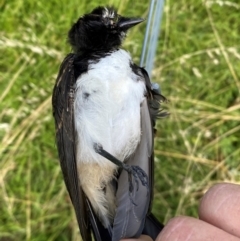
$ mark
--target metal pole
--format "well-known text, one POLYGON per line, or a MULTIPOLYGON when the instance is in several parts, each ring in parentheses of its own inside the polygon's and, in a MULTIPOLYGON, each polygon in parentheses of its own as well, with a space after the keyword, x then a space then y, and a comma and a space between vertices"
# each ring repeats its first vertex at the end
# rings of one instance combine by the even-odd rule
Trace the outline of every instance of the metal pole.
POLYGON ((160 31, 161 20, 164 7, 164 0, 151 0, 149 12, 146 29, 143 45, 141 57, 140 62, 140 66, 145 68, 147 71, 150 77, 151 77, 151 73, 154 66, 154 59, 156 54, 158 39, 160 31))

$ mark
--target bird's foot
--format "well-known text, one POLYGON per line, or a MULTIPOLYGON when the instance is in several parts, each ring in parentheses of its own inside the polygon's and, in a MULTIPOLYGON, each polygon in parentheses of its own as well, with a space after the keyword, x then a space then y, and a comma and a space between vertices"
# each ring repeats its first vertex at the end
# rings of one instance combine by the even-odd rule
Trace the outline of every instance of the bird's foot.
POLYGON ((94 144, 94 148, 96 152, 97 153, 104 157, 118 166, 128 172, 129 188, 129 195, 132 202, 135 206, 137 206, 136 205, 133 200, 133 194, 134 188, 133 177, 137 187, 137 192, 139 188, 139 179, 141 182, 141 184, 147 188, 147 191, 149 191, 148 177, 145 171, 141 168, 139 166, 129 165, 122 162, 115 157, 113 156, 105 150, 103 148, 101 144, 95 143, 94 144))

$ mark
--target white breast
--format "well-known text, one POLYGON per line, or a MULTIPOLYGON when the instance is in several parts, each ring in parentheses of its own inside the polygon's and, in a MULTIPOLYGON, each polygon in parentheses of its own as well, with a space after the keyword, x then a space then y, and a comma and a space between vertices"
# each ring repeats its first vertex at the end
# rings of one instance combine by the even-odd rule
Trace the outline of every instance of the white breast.
POLYGON ((94 151, 93 147, 94 143, 98 143, 102 145, 104 149, 121 160, 123 160, 128 156, 133 153, 140 140, 141 133, 140 126, 140 105, 144 97, 145 87, 144 81, 140 80, 140 77, 133 73, 130 67, 131 56, 124 50, 119 50, 102 59, 97 63, 90 64, 88 72, 82 75, 77 79, 76 86, 76 94, 74 106, 75 110, 75 125, 78 139, 77 152, 78 161, 87 163, 90 162, 104 163, 109 162, 94 151))

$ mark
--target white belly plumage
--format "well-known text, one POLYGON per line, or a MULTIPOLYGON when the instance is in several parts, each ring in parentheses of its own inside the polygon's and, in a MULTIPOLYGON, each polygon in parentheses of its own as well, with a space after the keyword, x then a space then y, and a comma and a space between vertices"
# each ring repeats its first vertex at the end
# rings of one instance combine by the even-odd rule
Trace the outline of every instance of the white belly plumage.
POLYGON ((90 64, 87 73, 82 74, 77 80, 74 105, 75 123, 77 142, 76 148, 78 171, 81 186, 91 203, 95 211, 106 228, 112 223, 115 211, 115 191, 111 185, 111 181, 114 177, 114 173, 117 167, 108 160, 96 153, 94 149, 94 144, 99 144, 108 152, 122 161, 123 161, 134 152, 141 138, 140 117, 140 105, 143 100, 145 91, 145 83, 141 78, 133 72, 130 66, 131 58, 129 54, 123 50, 119 50, 100 60, 99 62, 90 64))
POLYGON ((106 159, 101 157, 95 152, 93 147, 94 143, 98 143, 102 145, 104 149, 121 160, 123 160, 134 151, 140 139, 141 132, 140 127, 140 104, 143 100, 145 89, 145 85, 144 81, 139 80, 140 77, 133 73, 130 67, 131 56, 124 50, 119 50, 102 59, 97 64, 90 64, 88 72, 82 75, 78 78, 76 86, 75 113, 75 124, 79 141, 77 151, 78 159, 82 162, 98 162, 96 163, 106 162, 106 159))

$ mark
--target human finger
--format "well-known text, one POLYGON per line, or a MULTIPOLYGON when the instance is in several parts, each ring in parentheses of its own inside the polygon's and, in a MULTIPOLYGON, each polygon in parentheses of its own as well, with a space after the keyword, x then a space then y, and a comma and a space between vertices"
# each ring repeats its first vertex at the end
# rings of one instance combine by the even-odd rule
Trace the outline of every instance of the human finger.
POLYGON ((166 225, 162 231, 157 238, 156 241, 207 241, 205 240, 217 241, 221 240, 222 241, 240 241, 240 239, 210 224, 198 219, 189 217, 185 217, 181 216, 183 217, 176 217, 170 220, 166 225))
POLYGON ((200 203, 199 210, 199 218, 215 226, 219 227, 219 228, 240 238, 240 186, 235 184, 225 183, 215 185, 205 194, 200 203))

